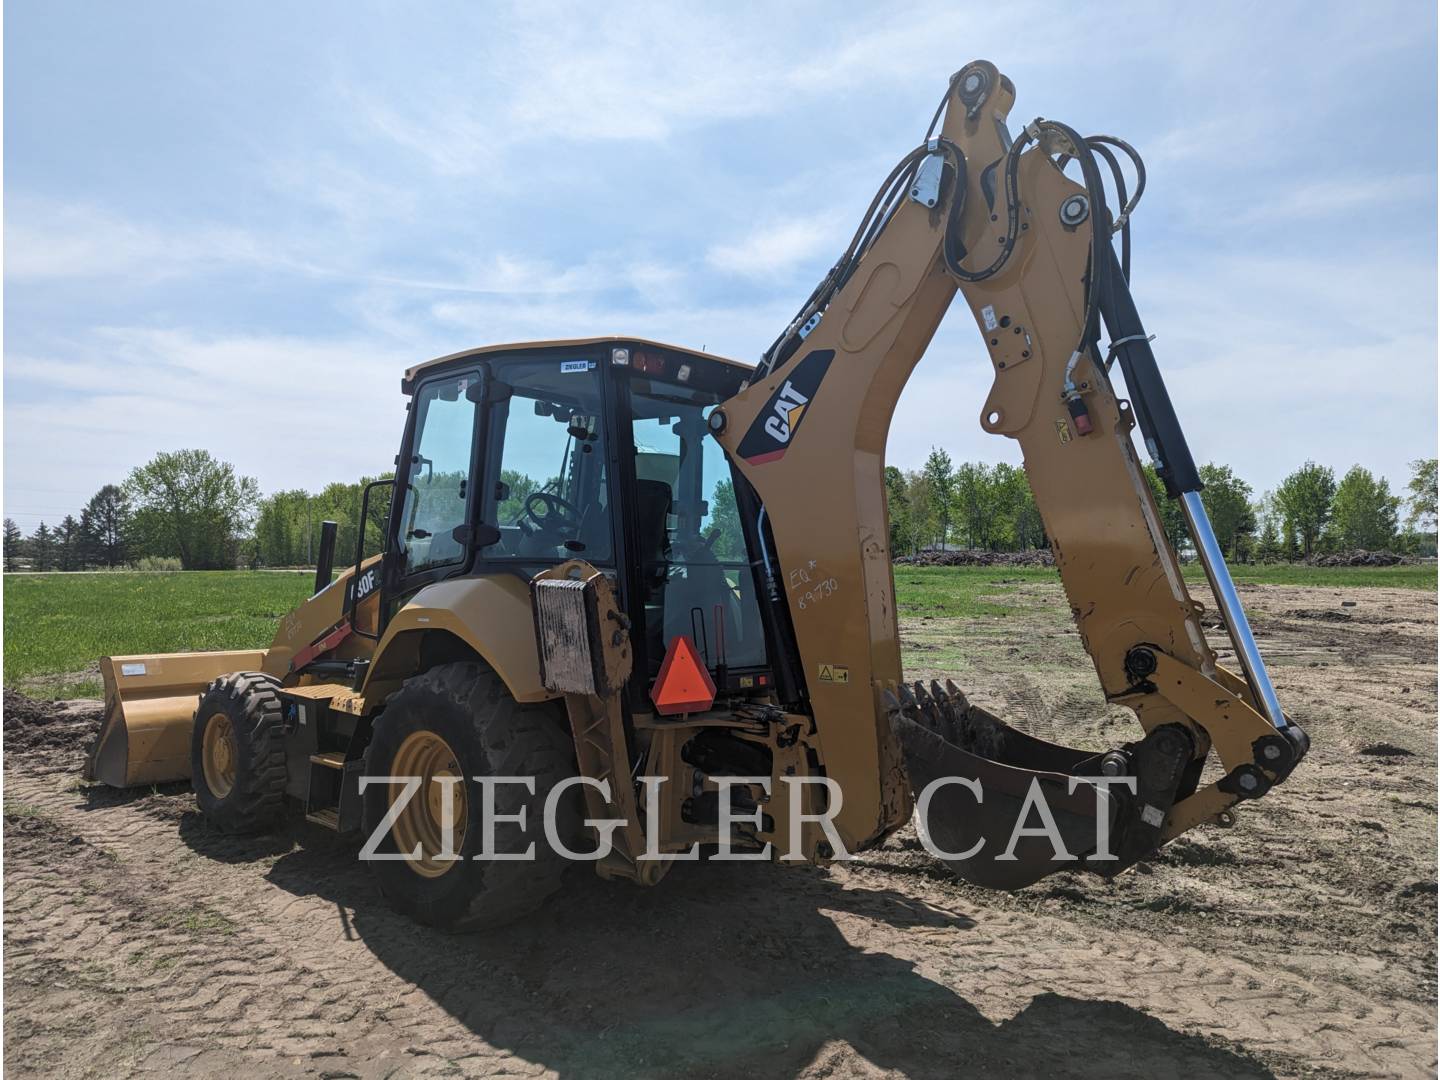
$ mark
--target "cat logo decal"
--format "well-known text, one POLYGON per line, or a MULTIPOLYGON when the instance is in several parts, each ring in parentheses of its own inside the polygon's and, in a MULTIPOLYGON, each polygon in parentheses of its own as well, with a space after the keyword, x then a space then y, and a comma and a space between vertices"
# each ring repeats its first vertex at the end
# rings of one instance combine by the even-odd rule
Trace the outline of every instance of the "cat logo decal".
POLYGON ((789 447, 834 357, 834 350, 820 350, 809 354, 799 361, 772 395, 741 441, 738 450, 739 456, 752 465, 765 464, 780 459, 789 447))

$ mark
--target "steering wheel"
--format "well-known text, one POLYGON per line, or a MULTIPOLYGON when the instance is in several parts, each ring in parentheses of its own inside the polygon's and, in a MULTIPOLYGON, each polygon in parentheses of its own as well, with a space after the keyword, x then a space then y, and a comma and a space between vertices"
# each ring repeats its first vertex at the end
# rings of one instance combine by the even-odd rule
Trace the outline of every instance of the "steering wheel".
POLYGON ((529 518, 538 531, 550 533, 573 533, 578 530, 581 516, 577 508, 563 498, 547 491, 536 491, 526 497, 523 506, 523 516, 529 518))

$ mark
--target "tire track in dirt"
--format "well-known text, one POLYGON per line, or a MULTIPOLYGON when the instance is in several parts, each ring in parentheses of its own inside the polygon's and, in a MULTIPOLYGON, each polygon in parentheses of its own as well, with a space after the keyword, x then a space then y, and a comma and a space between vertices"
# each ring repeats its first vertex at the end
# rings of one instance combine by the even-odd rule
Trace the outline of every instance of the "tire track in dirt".
MULTIPOLYGON (((7 981, 30 987, 85 977, 87 963, 104 968, 93 976, 154 1013, 150 1032, 165 1062, 193 1050, 192 1062, 213 1061, 217 1051, 283 1070, 312 1071, 343 1051, 345 1068, 378 1075, 395 1058, 406 1075, 447 1069, 460 1060, 464 1071, 521 1068, 522 1061, 477 1039, 477 1028, 503 1034, 516 1015, 513 1004, 498 1017, 469 1015, 499 1003, 496 985, 477 995, 475 972, 454 956, 477 938, 445 939, 368 906, 366 878, 347 847, 324 838, 275 858, 273 840, 203 839, 198 815, 153 814, 155 796, 94 810, 50 778, 10 774, 6 797, 38 811, 12 840, 8 863, 7 981), (435 964, 421 987, 376 959, 408 948, 435 964), (290 891, 303 862, 306 876, 357 903, 336 905, 317 887, 308 894, 290 891), (27 844, 37 836, 65 849, 62 863, 27 844), (212 845, 203 868, 194 848, 212 845), (362 911, 363 940, 353 926, 362 911)), ((856 866, 824 874, 746 867, 789 894, 807 894, 854 952, 881 949, 939 1000, 953 987, 977 1014, 972 1019, 1001 1032, 1048 997, 1093 1008, 1116 1002, 1126 1026, 1143 1021, 1142 1009, 1166 1028, 1202 1036, 1179 1053, 1200 1068, 1218 1069, 1212 1053, 1231 1058, 1216 1075, 1260 1074, 1257 1063, 1213 1047, 1243 1045, 1273 1068, 1313 1069, 1344 1060, 1350 1075, 1414 1075, 1428 1054, 1424 1011, 1403 1003, 1377 1004, 1360 995, 1186 947, 1166 948, 1150 938, 1112 939, 1054 918, 995 912, 973 926, 955 911, 956 887, 921 876, 907 876, 905 894, 920 926, 897 925, 887 903, 866 902, 870 892, 886 892, 897 867, 856 866), (1360 1026, 1368 1032, 1368 1046, 1354 1040, 1360 1026)), ((548 949, 535 971, 492 942, 479 954, 509 961, 488 970, 519 1000, 568 996, 575 984, 552 985, 557 954, 548 949)), ((49 1012, 48 1031, 77 1031, 93 1018, 93 1006, 77 998, 49 1012)), ((669 917, 735 918, 728 906, 701 903, 698 913, 680 901, 659 904, 669 917)), ((750 1026, 780 1042, 788 1032, 774 1017, 756 1016, 750 1026)), ((834 958, 801 952, 804 963, 830 968, 834 958)), ((629 907, 630 894, 589 888, 629 907)), ((131 1063, 142 1068, 149 1058, 142 1040, 131 1063)), ((697 875, 732 871, 729 867, 696 867, 697 875)), ((1112 1052, 1098 1055, 1109 1073, 1116 1063, 1112 1052)), ((572 939, 565 948, 594 952, 572 939)), ((841 1029, 860 1022, 846 1012, 841 1029)))
MULTIPOLYGON (((492 936, 443 937, 389 913, 350 844, 298 823, 274 837, 228 838, 208 830, 184 787, 135 794, 78 788, 53 745, 28 749, 6 726, 6 1065, 18 1075, 107 1075, 143 1071, 242 1075, 951 1076, 961 1067, 976 1073, 1094 1077, 1433 1075, 1434 992, 1422 946, 1434 918, 1434 687, 1423 685, 1424 661, 1352 665, 1345 656, 1390 645, 1358 637, 1370 624, 1324 623, 1345 642, 1315 646, 1307 619, 1277 620, 1265 633, 1332 668, 1277 664, 1282 693, 1320 737, 1302 772, 1227 833, 1204 831, 1112 886, 1067 874, 1016 895, 981 893, 949 879, 905 832, 855 863, 822 870, 736 865, 678 866, 656 891, 602 883, 581 867, 562 896, 527 920, 492 936), (1360 755, 1382 739, 1412 752, 1411 758, 1360 755)), ((1085 697, 1046 674, 984 662, 998 674, 976 697, 1015 695, 1058 733, 1087 726, 1085 697)), ((1316 603, 1287 592, 1250 598, 1263 615, 1316 603)), ((1032 636, 1047 626, 1031 623, 1006 632, 1032 636)))

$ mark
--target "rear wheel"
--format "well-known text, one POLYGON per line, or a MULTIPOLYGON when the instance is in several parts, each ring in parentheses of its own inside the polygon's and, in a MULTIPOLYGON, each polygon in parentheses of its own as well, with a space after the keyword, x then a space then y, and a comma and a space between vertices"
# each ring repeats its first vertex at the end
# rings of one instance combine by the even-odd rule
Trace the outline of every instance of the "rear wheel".
MULTIPOLYGON (((411 679, 390 699, 375 726, 366 761, 366 776, 415 777, 421 782, 378 843, 370 866, 391 905, 423 923, 451 930, 473 930, 502 925, 530 912, 560 887, 568 862, 550 847, 544 831, 544 808, 549 791, 576 771, 563 709, 555 703, 523 704, 513 701, 501 679, 478 662, 443 665, 411 679), (484 849, 483 790, 476 777, 534 777, 533 794, 517 782, 494 784, 493 855, 522 856, 534 844, 529 858, 473 858, 484 849), (442 846, 447 818, 453 829, 449 851, 442 846), (524 811, 524 826, 503 820, 524 811), (397 859, 400 853, 412 854, 419 847, 419 858, 397 859)), ((371 839, 404 791, 404 784, 370 782, 362 794, 365 836, 371 839)), ((580 793, 574 787, 562 796, 555 813, 556 837, 574 847, 582 827, 580 793)))
POLYGON ((199 805, 206 818, 228 833, 258 832, 277 824, 283 815, 287 774, 277 680, 261 673, 236 673, 216 679, 203 695, 195 714, 191 751, 192 783, 199 805))

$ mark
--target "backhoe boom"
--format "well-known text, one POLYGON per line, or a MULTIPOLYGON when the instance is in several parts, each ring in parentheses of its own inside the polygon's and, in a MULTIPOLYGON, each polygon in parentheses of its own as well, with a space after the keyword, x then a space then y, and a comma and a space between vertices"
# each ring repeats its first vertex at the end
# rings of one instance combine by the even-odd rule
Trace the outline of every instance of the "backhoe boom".
MULTIPOLYGON (((952 79, 936 126, 888 179, 852 245, 713 427, 764 508, 772 580, 778 581, 827 773, 845 790, 836 825, 852 850, 875 842, 904 822, 921 779, 971 776, 1011 795, 987 794, 987 815, 1006 797, 1019 801, 1033 779, 1058 796, 1071 777, 1134 776, 1139 795, 1110 801, 1082 791, 1090 806, 1109 806, 1118 831, 1145 837, 1134 857, 1201 821, 1225 821, 1231 806, 1283 779, 1308 745, 1280 710, 1197 494, 1200 482, 1111 243, 1112 226, 1096 151, 1110 162, 1119 139, 1083 139, 1065 125, 1038 119, 1012 139, 1007 123, 1015 88, 991 63, 970 64, 952 79), (985 342, 993 381, 979 420, 986 431, 1017 440, 1074 617, 1107 699, 1135 709, 1147 738, 1105 756, 1063 751, 1020 735, 947 690, 903 686, 883 480, 885 445, 897 400, 957 291, 962 292, 985 342), (1131 442, 1136 421, 1172 497, 1181 497, 1243 667, 1243 679, 1218 666, 1131 442), (1227 777, 1197 791, 1200 768, 1213 744, 1227 777), (1130 399, 1118 397, 1110 377, 1112 358, 1124 375, 1130 399), (1080 163, 1080 183, 1065 175, 1065 163, 1080 163), (1109 330, 1110 347, 1099 347, 1101 323, 1109 330)), ((952 784, 936 792, 932 810, 978 819, 972 796, 952 784)), ((1002 875, 1011 886, 1060 867, 1051 864, 1002 875)), ((961 872, 987 879, 983 856, 954 864, 961 872)), ((1095 824, 1077 804, 1077 826, 1095 824)))

